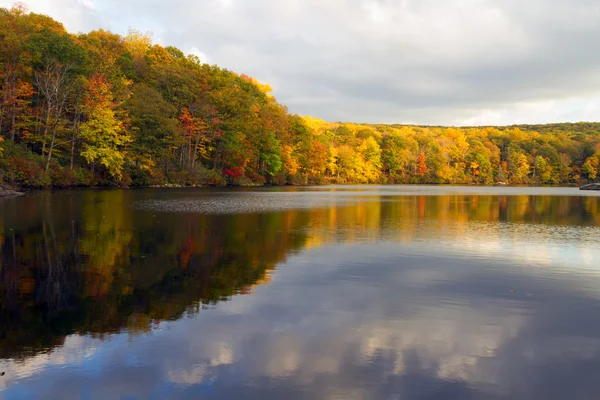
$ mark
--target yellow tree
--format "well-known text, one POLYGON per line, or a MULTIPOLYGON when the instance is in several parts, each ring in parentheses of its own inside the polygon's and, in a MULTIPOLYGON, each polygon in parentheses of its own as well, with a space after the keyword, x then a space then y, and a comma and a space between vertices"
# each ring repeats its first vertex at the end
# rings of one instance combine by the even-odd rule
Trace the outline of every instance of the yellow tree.
POLYGON ((595 180, 598 175, 598 174, 600 167, 600 161, 599 156, 595 155, 588 158, 583 165, 582 169, 588 176, 590 180, 595 180))
POLYGON ((111 176, 117 180, 121 179, 125 156, 123 146, 131 141, 121 121, 116 119, 110 86, 103 75, 95 74, 88 82, 86 95, 84 101, 85 113, 88 119, 81 125, 81 135, 84 140, 82 155, 88 163, 100 162, 107 170, 111 176))
POLYGON ((369 137, 363 141, 358 150, 364 161, 364 174, 365 178, 368 182, 375 183, 379 181, 380 173, 382 165, 381 158, 382 151, 376 140, 372 137, 369 137))

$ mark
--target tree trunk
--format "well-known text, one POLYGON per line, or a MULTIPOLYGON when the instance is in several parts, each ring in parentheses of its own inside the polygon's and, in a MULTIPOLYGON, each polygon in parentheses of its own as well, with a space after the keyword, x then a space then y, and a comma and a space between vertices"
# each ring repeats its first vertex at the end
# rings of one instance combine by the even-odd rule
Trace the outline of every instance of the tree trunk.
POLYGON ((194 149, 194 156, 192 160, 192 170, 195 166, 196 156, 198 151, 200 138, 200 135, 197 135, 196 138, 194 149))
POLYGON ((213 164, 213 169, 217 170, 218 153, 218 149, 216 145, 215 147, 214 157, 213 164))
POLYGON ((4 70, 5 75, 4 88, 4 94, 2 103, 2 107, 0 111, 0 135, 2 132, 3 124, 5 115, 8 114, 8 106, 10 102, 11 86, 11 79, 14 72, 14 68, 10 68, 11 64, 6 63, 4 70))
POLYGON ((53 149, 55 141, 56 132, 58 121, 59 120, 57 120, 54 125, 52 132, 51 141, 48 152, 47 160, 46 162, 45 171, 48 171, 50 162, 51 160, 53 149))
POLYGON ((14 143, 15 139, 16 123, 16 111, 14 107, 13 107, 11 119, 11 139, 14 143))
POLYGON ((9 82, 9 86, 7 89, 8 92, 11 93, 10 98, 12 104, 10 105, 11 117, 10 115, 11 120, 10 133, 11 139, 14 143, 15 133, 15 116, 16 112, 15 107, 16 97, 16 77, 12 76, 9 82))
POLYGON ((16 114, 16 108, 15 104, 17 99, 16 86, 16 76, 14 76, 11 83, 12 98, 11 111, 11 124, 10 131, 11 139, 14 143, 15 137, 16 114))
POLYGON ((55 119, 53 126, 52 133, 51 141, 48 153, 47 160, 45 168, 46 171, 48 171, 50 163, 55 142, 56 133, 61 114, 64 106, 64 101, 66 101, 66 99, 64 99, 62 104, 58 105, 56 110, 55 119))
POLYGON ((50 118, 51 108, 51 103, 48 102, 46 113, 46 118, 44 128, 44 132, 42 150, 42 155, 45 153, 46 149, 46 145, 48 133, 48 127, 50 118))
POLYGON ((78 106, 76 106, 75 113, 71 142, 70 159, 70 168, 71 172, 73 170, 74 158, 75 147, 77 132, 78 134, 79 122, 79 113, 78 106))
POLYGON ((73 131, 71 142, 70 159, 70 169, 72 172, 73 168, 74 160, 75 140, 75 131, 73 131))
POLYGON ((5 105, 7 101, 7 93, 5 89, 4 94, 4 99, 3 97, 2 102, 0 105, 0 135, 2 134, 4 117, 5 111, 5 105))
POLYGON ((191 170, 192 164, 192 147, 191 138, 192 137, 188 138, 188 168, 190 168, 191 170))

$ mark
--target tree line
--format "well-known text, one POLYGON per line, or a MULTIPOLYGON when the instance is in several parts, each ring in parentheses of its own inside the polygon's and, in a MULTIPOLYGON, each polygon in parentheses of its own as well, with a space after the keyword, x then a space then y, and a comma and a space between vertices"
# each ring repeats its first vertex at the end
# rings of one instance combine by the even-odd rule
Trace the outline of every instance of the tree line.
POLYGON ((444 127, 331 123, 310 117, 293 115, 271 95, 271 88, 251 77, 206 64, 174 47, 164 47, 153 43, 150 35, 134 30, 123 36, 100 30, 79 34, 68 33, 62 24, 47 16, 28 12, 21 4, 10 9, 0 8, 0 171, 2 182, 24 187, 188 185, 226 185, 354 183, 555 184, 577 184, 596 180, 600 167, 600 123, 529 125, 506 127, 444 127))

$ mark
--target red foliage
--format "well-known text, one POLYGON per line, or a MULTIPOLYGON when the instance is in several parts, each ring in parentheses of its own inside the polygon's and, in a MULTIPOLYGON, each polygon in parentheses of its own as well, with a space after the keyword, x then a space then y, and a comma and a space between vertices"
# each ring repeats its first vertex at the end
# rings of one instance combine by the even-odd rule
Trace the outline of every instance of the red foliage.
POLYGON ((245 74, 242 74, 240 77, 240 78, 249 83, 253 83, 253 78, 252 78, 245 74))
POLYGON ((89 79, 87 86, 88 88, 84 101, 85 106, 90 110, 95 110, 104 107, 109 107, 111 104, 111 87, 104 74, 96 73, 89 79))
POLYGON ((185 132, 186 137, 194 137, 197 129, 194 122, 192 117, 188 109, 187 108, 183 108, 180 118, 180 123, 183 128, 185 132))
POLYGON ((417 172, 419 176, 424 177, 428 172, 428 168, 426 162, 426 157, 425 153, 420 153, 417 160, 417 172))
POLYGON ((6 165, 6 173, 5 180, 23 187, 36 187, 41 188, 50 186, 51 182, 49 175, 44 170, 42 164, 33 160, 20 157, 12 157, 6 165))
POLYGON ((243 174, 243 167, 236 167, 234 168, 228 168, 224 170, 223 171, 223 175, 228 176, 234 179, 242 178, 243 174))

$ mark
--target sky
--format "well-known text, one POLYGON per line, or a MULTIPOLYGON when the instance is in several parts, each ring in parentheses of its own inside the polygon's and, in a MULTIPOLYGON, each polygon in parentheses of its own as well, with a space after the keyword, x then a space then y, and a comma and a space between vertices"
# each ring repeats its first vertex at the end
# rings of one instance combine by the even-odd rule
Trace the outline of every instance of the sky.
MULTIPOLYGON (((85 32, 100 28, 124 35, 131 28, 151 32, 156 43, 178 47, 187 53, 198 55, 202 61, 252 76, 271 85, 279 102, 288 106, 290 112, 335 121, 445 125, 505 125, 521 123, 600 121, 600 2, 594 0, 205 0, 25 0, 31 11, 46 14, 62 22, 71 32, 85 32)), ((13 0, 0 0, 0 7, 10 7, 13 0)))

